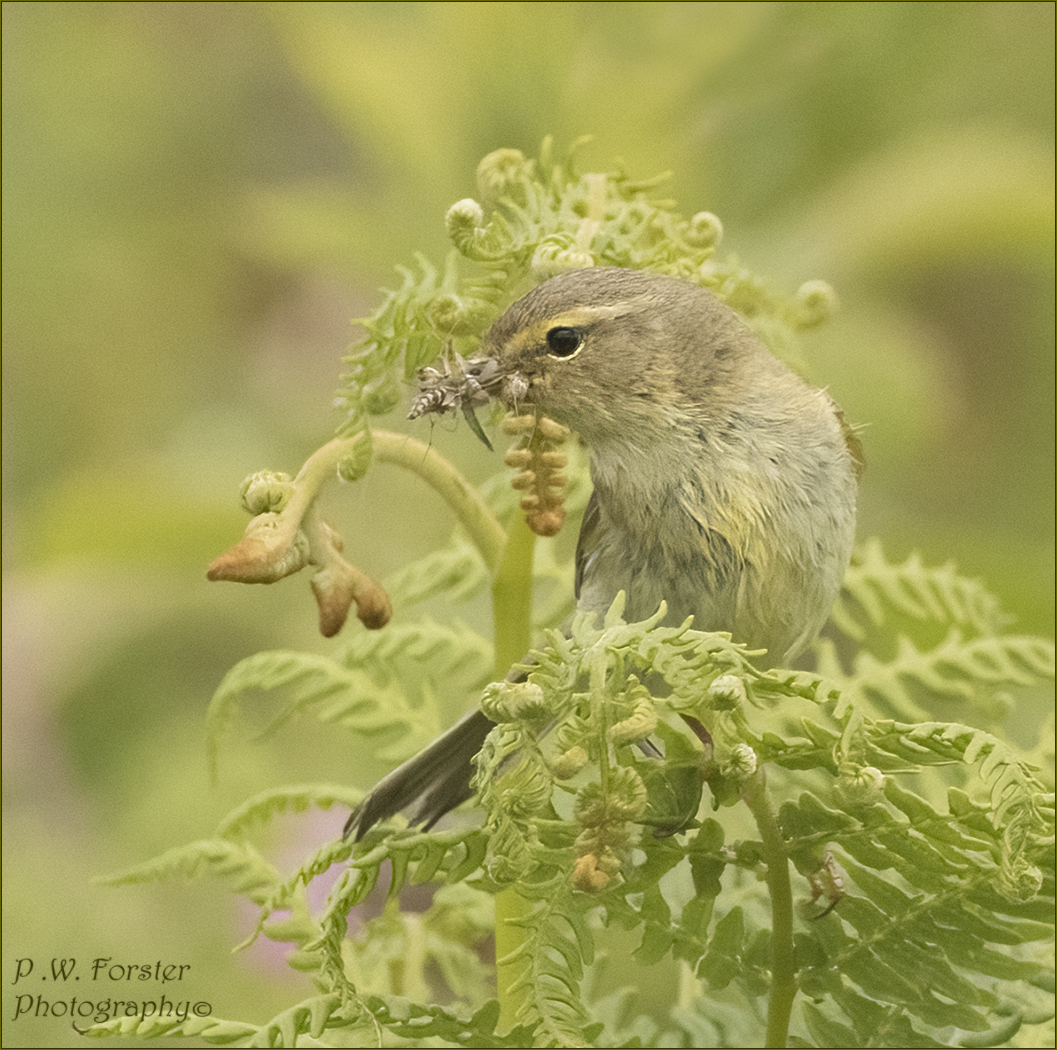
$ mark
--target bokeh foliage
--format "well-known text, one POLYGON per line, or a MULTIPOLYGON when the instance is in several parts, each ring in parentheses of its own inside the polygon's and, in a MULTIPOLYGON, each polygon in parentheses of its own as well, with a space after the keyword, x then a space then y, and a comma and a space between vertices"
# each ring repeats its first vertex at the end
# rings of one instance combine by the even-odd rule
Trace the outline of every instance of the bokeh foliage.
MULTIPOLYGON (((592 132, 583 167, 609 168, 617 155, 637 177, 672 168, 672 196, 723 217, 727 248, 786 288, 823 277, 841 294, 843 314, 806 344, 805 369, 869 429, 860 532, 984 577, 1027 632, 1051 634, 1053 485, 1053 17, 1051 3, 685 4, 3 4, 4 22, 5 803, 7 936, 19 955, 186 957, 198 966, 195 992, 231 1017, 261 1012, 285 968, 259 953, 248 966, 218 963, 248 921, 206 891, 134 894, 87 886, 88 877, 189 839, 262 785, 350 777, 350 741, 311 732, 261 744, 211 790, 205 775, 202 720, 208 696, 237 657, 278 645, 325 650, 298 582, 266 591, 206 587, 201 570, 242 526, 233 491, 244 474, 265 465, 292 470, 339 422, 329 406, 353 317, 372 312, 395 264, 419 250, 441 257, 445 207, 471 192, 476 160, 503 145, 534 153, 547 132, 561 144, 592 132)), ((366 565, 383 577, 448 534, 448 520, 414 488, 381 476, 332 511, 366 565)), ((496 466, 462 429, 433 435, 477 477, 496 466)), ((331 836, 334 821, 290 823, 294 852, 331 836)), ((67 1038, 66 1022, 33 1022, 18 1033, 31 1046, 67 1038)), ((380 765, 361 758, 355 776, 366 784, 380 765)))

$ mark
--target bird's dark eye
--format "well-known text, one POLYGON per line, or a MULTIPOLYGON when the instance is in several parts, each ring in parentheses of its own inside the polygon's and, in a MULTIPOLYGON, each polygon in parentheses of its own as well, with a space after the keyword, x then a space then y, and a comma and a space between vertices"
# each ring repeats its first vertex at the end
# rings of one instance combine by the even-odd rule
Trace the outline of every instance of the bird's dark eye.
POLYGON ((546 339, 548 350, 552 356, 560 358, 567 358, 572 356, 581 348, 583 341, 581 332, 571 327, 560 326, 551 329, 547 332, 546 339))

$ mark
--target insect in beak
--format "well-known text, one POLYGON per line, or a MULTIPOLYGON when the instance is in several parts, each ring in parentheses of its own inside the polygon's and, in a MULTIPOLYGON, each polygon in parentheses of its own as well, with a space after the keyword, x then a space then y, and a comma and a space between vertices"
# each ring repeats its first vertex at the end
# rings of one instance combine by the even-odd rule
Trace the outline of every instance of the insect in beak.
POLYGON ((419 392, 413 400, 408 419, 414 419, 426 414, 440 414, 460 410, 473 433, 492 451, 493 447, 476 416, 476 408, 487 404, 500 388, 506 378, 493 358, 472 359, 468 361, 457 355, 450 355, 440 368, 426 367, 418 372, 419 392))

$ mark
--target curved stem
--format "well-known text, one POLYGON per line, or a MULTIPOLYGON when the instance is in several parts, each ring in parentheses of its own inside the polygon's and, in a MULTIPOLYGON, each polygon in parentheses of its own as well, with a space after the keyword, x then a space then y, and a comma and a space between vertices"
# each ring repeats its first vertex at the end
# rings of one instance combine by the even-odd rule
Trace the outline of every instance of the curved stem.
MULTIPOLYGON (((490 572, 494 573, 499 565, 506 543, 504 530, 478 493, 453 465, 429 446, 409 436, 382 430, 373 430, 370 436, 373 457, 376 461, 398 465, 415 473, 432 487, 452 509, 482 556, 490 572)), ((358 435, 351 438, 338 438, 322 446, 305 462, 295 481, 297 492, 291 501, 310 503, 323 485, 334 477, 339 462, 352 453, 363 437, 358 435)))
POLYGON ((766 788, 766 779, 762 765, 742 787, 742 798, 754 816, 761 837, 772 911, 772 982, 769 1003, 766 1048, 786 1047, 791 1011, 797 992, 793 934, 793 905, 787 852, 766 788))

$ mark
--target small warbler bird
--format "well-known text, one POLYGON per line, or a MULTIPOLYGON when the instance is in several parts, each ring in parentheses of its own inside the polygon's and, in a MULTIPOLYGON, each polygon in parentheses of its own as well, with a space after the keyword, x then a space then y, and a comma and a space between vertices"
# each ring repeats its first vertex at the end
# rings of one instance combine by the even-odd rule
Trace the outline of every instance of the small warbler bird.
MULTIPOLYGON (((475 387, 514 409, 529 407, 577 432, 589 451, 593 492, 583 518, 575 557, 578 610, 604 614, 620 591, 626 592, 625 619, 646 620, 666 601, 668 623, 679 624, 692 614, 696 630, 729 632, 736 641, 767 650, 767 664, 784 664, 804 649, 824 623, 843 578, 853 548, 859 443, 826 393, 808 385, 769 353, 747 323, 711 293, 693 283, 644 271, 597 267, 569 272, 546 281, 510 307, 484 337, 480 356, 467 364, 475 387)), ((476 710, 380 782, 349 819, 344 833, 359 838, 375 823, 413 805, 410 820, 428 827, 471 794, 472 761, 494 723, 476 710)))

